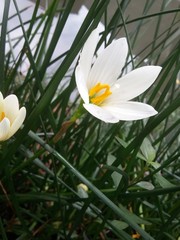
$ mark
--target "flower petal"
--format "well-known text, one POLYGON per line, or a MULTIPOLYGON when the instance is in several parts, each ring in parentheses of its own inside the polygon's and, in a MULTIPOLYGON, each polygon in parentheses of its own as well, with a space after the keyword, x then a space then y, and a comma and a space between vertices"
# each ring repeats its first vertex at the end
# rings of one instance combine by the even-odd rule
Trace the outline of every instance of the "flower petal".
POLYGON ((120 120, 117 118, 109 112, 109 111, 98 106, 93 104, 83 104, 84 108, 94 116, 99 119, 107 123, 107 122, 112 123, 116 123, 120 120))
POLYGON ((85 42, 84 46, 80 55, 79 63, 81 66, 83 73, 84 78, 83 81, 87 82, 87 78, 91 68, 92 62, 92 61, 94 54, 98 41, 99 37, 99 33, 97 29, 97 27, 90 35, 86 42, 85 42))
POLYGON ((3 99, 4 101, 2 93, 0 91, 0 115, 3 111, 4 113, 4 102, 3 99))
POLYGON ((88 80, 88 89, 89 89, 96 85, 98 82, 111 85, 116 81, 121 72, 123 66, 124 66, 128 51, 128 47, 127 43, 126 38, 120 38, 122 39, 115 40, 100 53, 93 66, 90 73, 88 80))
POLYGON ((12 94, 10 95, 8 95, 4 100, 4 108, 5 116, 9 119, 11 124, 12 124, 14 120, 17 116, 19 111, 19 106, 18 97, 17 99, 16 95, 12 94))
POLYGON ((19 112, 16 119, 14 121, 10 128, 9 135, 8 133, 8 138, 9 138, 16 133, 16 132, 20 127, 24 121, 26 115, 26 111, 25 107, 22 107, 19 111, 19 112))
POLYGON ((5 117, 0 123, 0 141, 3 141, 7 139, 7 136, 9 132, 10 128, 10 121, 5 117))
POLYGON ((81 96, 81 97, 85 103, 89 103, 89 96, 87 87, 86 82, 84 78, 84 75, 83 74, 81 65, 79 64, 76 68, 75 73, 75 77, 76 83, 79 93, 81 96))
POLYGON ((1 92, 0 93, 0 101, 4 100, 3 99, 3 96, 1 92))
POLYGON ((130 102, 125 102, 117 105, 111 106, 103 106, 103 108, 111 113, 112 115, 120 120, 128 121, 137 120, 149 117, 154 115, 157 114, 157 111, 151 106, 147 104, 143 103, 128 101, 130 102))
POLYGON ((112 89, 113 94, 109 97, 109 101, 113 101, 119 99, 122 101, 127 101, 132 99, 136 97, 145 91, 151 86, 158 76, 162 68, 158 66, 145 66, 134 70, 118 80, 112 88, 111 91, 112 89))

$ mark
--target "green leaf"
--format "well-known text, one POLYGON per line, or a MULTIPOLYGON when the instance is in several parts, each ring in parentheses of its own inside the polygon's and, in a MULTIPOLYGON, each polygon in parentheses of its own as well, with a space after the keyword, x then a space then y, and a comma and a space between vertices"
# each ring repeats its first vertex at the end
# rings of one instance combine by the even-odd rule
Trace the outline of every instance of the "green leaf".
MULTIPOLYGON (((117 189, 119 185, 122 178, 122 174, 118 173, 120 172, 115 171, 111 174, 111 178, 112 177, 115 188, 117 189)), ((111 154, 109 154, 107 159, 107 163, 109 166, 113 165, 113 162, 117 159, 111 154)), ((117 168, 118 170, 119 168, 122 172, 122 168, 120 164, 117 168)))
POLYGON ((130 220, 136 222, 137 224, 141 224, 150 225, 151 223, 150 222, 145 220, 146 219, 141 218, 135 214, 129 211, 121 204, 119 204, 119 208, 126 214, 127 214, 128 218, 132 219, 130 220))
POLYGON ((159 173, 158 173, 154 175, 156 176, 155 177, 160 186, 163 188, 175 187, 175 185, 171 183, 159 173))
MULTIPOLYGON (((128 224, 122 221, 116 220, 112 220, 110 221, 113 226, 119 230, 122 230, 127 228, 128 226, 128 224)), ((107 224, 107 228, 112 229, 108 226, 107 224)))
POLYGON ((154 161, 156 154, 156 152, 148 138, 145 138, 142 143, 142 144, 140 148, 142 152, 142 153, 144 156, 147 162, 147 163, 152 162, 154 161))
MULTIPOLYGON (((2 93, 4 92, 5 76, 4 70, 5 68, 5 55, 6 39, 7 28, 8 22, 8 18, 10 6, 10 0, 6 0, 5 2, 4 0, 4 9, 2 23, 0 39, 0 69, 1 75, 0 88, 2 93)), ((2 2, 1 3, 2 5, 2 2)))
POLYGON ((141 181, 136 184, 136 185, 140 186, 142 188, 149 190, 153 190, 154 188, 153 184, 149 182, 145 181, 141 181))

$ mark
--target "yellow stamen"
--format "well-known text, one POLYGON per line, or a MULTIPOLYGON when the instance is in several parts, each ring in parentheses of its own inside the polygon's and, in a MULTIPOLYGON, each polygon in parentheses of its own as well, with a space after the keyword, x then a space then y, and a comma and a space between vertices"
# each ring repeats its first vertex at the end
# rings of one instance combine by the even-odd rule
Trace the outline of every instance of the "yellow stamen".
POLYGON ((5 115, 5 113, 3 111, 0 115, 0 122, 4 119, 5 115))
POLYGON ((110 86, 108 84, 104 84, 98 83, 93 87, 91 88, 89 92, 90 102, 94 104, 99 105, 110 95, 113 93, 110 90, 110 86))

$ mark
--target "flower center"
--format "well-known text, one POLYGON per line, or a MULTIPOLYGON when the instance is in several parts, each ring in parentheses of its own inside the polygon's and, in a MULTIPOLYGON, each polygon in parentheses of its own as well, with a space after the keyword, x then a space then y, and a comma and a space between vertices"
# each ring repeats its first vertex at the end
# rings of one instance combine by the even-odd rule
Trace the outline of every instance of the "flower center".
POLYGON ((3 112, 1 112, 0 117, 0 122, 4 119, 5 115, 5 113, 3 112))
POLYGON ((110 95, 113 93, 110 90, 110 86, 108 84, 104 84, 98 83, 93 87, 91 88, 89 92, 90 102, 94 104, 99 105, 110 95))

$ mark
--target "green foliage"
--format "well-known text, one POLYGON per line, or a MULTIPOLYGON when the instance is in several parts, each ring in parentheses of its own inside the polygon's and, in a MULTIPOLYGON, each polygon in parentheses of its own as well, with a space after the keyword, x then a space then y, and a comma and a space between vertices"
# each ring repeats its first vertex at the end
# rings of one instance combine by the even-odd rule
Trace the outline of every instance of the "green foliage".
POLYGON ((19 28, 23 33, 24 45, 17 59, 10 65, 10 59, 13 55, 13 45, 7 54, 5 49, 8 32, 7 24, 10 1, 5 1, 4 13, 1 28, 0 51, 0 69, 1 75, 0 90, 5 96, 12 92, 17 95, 21 104, 27 108, 27 116, 22 129, 8 141, 0 144, 0 231, 1 239, 126 239, 131 239, 138 232, 141 239, 151 240, 177 239, 180 233, 179 226, 180 210, 179 193, 180 187, 179 183, 180 133, 179 105, 180 105, 178 72, 180 64, 180 49, 175 37, 178 33, 179 17, 178 3, 164 0, 158 2, 159 10, 155 9, 156 1, 144 1, 138 14, 129 15, 134 4, 134 0, 124 1, 94 0, 69 50, 54 59, 52 57, 70 14, 76 1, 72 0, 63 1, 62 7, 57 4, 61 1, 53 0, 41 16, 37 11, 41 1, 36 1, 36 5, 27 29, 21 15, 26 9, 19 11, 17 1, 13 0, 16 7, 16 14, 20 22, 19 28), (80 100, 79 96, 71 100, 72 95, 76 90, 73 61, 77 62, 77 57, 83 45, 90 34, 100 21, 104 22, 105 27, 98 45, 108 44, 115 38, 121 36, 127 36, 130 51, 130 55, 126 66, 137 68, 144 65, 161 65, 163 69, 156 82, 145 94, 141 95, 139 99, 153 105, 159 114, 147 120, 127 122, 122 121, 116 124, 105 124, 86 113, 76 122, 67 126, 63 125, 71 118, 78 108, 80 100), (26 75, 21 75, 19 69, 25 57, 29 60, 29 67, 26 75), (40 26, 42 30, 35 52, 31 49, 30 44, 38 33, 40 26), (49 75, 47 70, 55 62, 59 63, 58 68, 49 75), (148 42, 144 43, 145 36, 151 25, 152 37, 148 42), (52 29, 52 22, 55 15, 58 19, 56 26, 52 29), (109 12, 113 1, 114 10, 110 16, 109 12), (161 28, 167 17, 169 24, 161 28), (61 133, 57 141, 53 141, 57 133, 61 133), (49 41, 49 31, 53 32, 49 41), (88 189, 82 187, 81 183, 85 184, 88 189))

